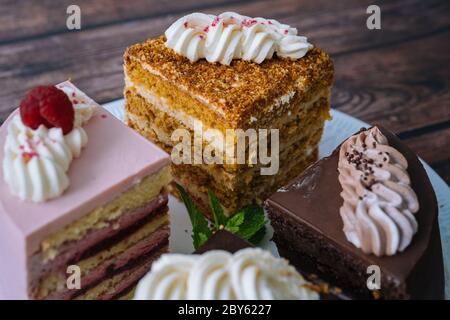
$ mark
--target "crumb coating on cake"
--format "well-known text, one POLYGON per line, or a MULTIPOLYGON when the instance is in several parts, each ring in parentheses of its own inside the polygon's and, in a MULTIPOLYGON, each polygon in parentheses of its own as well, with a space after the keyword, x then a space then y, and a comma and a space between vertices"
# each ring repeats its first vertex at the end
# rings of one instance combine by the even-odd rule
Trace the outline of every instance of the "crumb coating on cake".
POLYGON ((165 79, 181 87, 186 91, 216 108, 218 114, 224 117, 226 121, 236 124, 247 120, 251 115, 256 114, 267 105, 272 103, 281 96, 294 90, 301 95, 305 94, 313 87, 320 83, 325 86, 331 86, 333 78, 333 63, 327 54, 318 48, 311 49, 303 58, 296 60, 277 58, 267 60, 260 64, 241 60, 235 60, 228 66, 202 60, 192 63, 186 58, 165 47, 165 38, 161 36, 127 48, 124 59, 126 64, 130 59, 148 66, 155 72, 165 79))

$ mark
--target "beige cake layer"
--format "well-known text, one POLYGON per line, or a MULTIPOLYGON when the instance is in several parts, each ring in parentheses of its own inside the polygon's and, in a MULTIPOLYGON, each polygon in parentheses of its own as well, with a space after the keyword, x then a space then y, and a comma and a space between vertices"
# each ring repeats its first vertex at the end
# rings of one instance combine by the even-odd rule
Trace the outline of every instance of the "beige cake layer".
MULTIPOLYGON (((289 124, 279 130, 287 135, 280 134, 280 148, 279 159, 282 164, 288 159, 290 160, 301 154, 294 154, 295 151, 300 152, 316 149, 318 139, 311 139, 318 135, 316 133, 322 130, 324 121, 328 116, 329 101, 327 93, 323 96, 319 96, 316 100, 316 103, 312 104, 306 109, 302 109, 301 114, 291 114, 289 117, 293 119, 289 124), (300 148, 305 150, 296 150, 300 148)), ((179 127, 188 130, 193 138, 194 133, 177 120, 172 118, 165 113, 156 108, 147 100, 143 98, 133 90, 126 90, 126 104, 128 115, 128 125, 130 126, 149 139, 157 143, 170 154, 172 147, 177 143, 165 138, 170 135, 175 128, 179 127), (138 115, 133 112, 137 109, 146 109, 146 117, 140 113, 138 115)), ((251 180, 252 176, 258 173, 262 165, 260 163, 235 166, 231 166, 226 164, 194 164, 207 172, 218 184, 222 184, 232 190, 238 187, 235 183, 237 174, 244 180, 251 180)), ((210 142, 204 141, 203 148, 210 142)), ((194 147, 192 151, 194 154, 194 147)))
POLYGON ((183 185, 190 196, 195 200, 196 204, 201 210, 204 213, 211 218, 210 206, 206 191, 208 188, 214 191, 223 207, 225 214, 229 216, 237 212, 238 209, 252 204, 256 204, 260 205, 264 199, 265 199, 281 186, 285 184, 287 179, 290 180, 289 177, 298 175, 318 159, 318 150, 313 150, 309 156, 306 156, 297 162, 293 162, 291 166, 286 166, 280 169, 280 174, 273 176, 260 176, 259 185, 253 189, 249 186, 240 192, 234 192, 215 190, 212 185, 205 185, 200 178, 192 178, 196 175, 191 172, 178 174, 175 181, 183 185))
MULTIPOLYGON (((131 248, 152 235, 155 232, 159 229, 168 225, 169 223, 169 218, 166 208, 166 212, 155 217, 141 227, 136 231, 132 233, 120 241, 91 256, 76 262, 75 264, 80 268, 82 279, 95 269, 107 262, 113 263, 111 262, 131 248)), ((40 281, 37 291, 36 299, 45 299, 49 294, 54 294, 58 291, 63 291, 65 290, 67 274, 59 272, 49 275, 40 281)))
MULTIPOLYGON (((300 114, 289 115, 293 120, 285 122, 284 135, 280 135, 279 172, 274 176, 260 176, 260 165, 241 165, 235 166, 211 164, 187 165, 189 164, 171 165, 172 174, 177 182, 183 185, 204 210, 208 211, 206 192, 210 189, 215 192, 228 214, 235 212, 240 207, 262 200, 273 192, 312 163, 317 160, 317 148, 323 129, 324 121, 328 118, 329 106, 329 91, 323 89, 320 95, 315 97, 315 102, 303 108, 296 108, 300 114)), ((174 143, 163 138, 170 135, 175 128, 183 128, 189 130, 192 137, 194 133, 176 119, 172 118, 154 106, 132 89, 127 89, 125 93, 128 118, 128 125, 157 144, 170 153, 174 143), (135 115, 132 110, 146 110, 146 115, 135 115)))
MULTIPOLYGON (((163 254, 167 253, 169 248, 168 246, 164 246, 150 256, 145 257, 141 263, 130 269, 122 272, 102 282, 76 298, 76 300, 105 300, 114 298, 121 299, 130 299, 132 294, 133 290, 123 285, 129 279, 141 279, 146 273, 150 271, 152 263, 163 254), (124 295, 120 295, 123 291, 127 291, 124 295)), ((136 282, 132 285, 135 286, 136 282)))
POLYGON ((58 247, 67 242, 79 240, 91 230, 104 228, 124 214, 141 207, 148 203, 153 199, 157 197, 162 189, 171 182, 171 175, 168 167, 166 167, 145 178, 135 186, 104 206, 98 208, 62 229, 44 239, 41 245, 41 255, 44 260, 52 260, 58 253, 58 247))
MULTIPOLYGON (((274 176, 268 176, 260 175, 260 166, 249 167, 240 165, 240 170, 233 172, 227 172, 223 166, 202 164, 196 165, 183 164, 179 165, 171 165, 172 174, 177 182, 183 185, 204 210, 208 211, 208 202, 206 194, 208 189, 214 191, 225 208, 226 213, 233 213, 238 208, 263 199, 289 180, 293 176, 297 175, 317 159, 317 146, 323 130, 323 120, 309 123, 305 129, 306 133, 298 137, 296 141, 281 151, 279 156, 280 166, 279 172, 274 176)), ((148 128, 153 122, 145 123, 145 119, 138 119, 145 124, 137 125, 130 115, 128 124, 140 133, 170 152, 171 146, 166 145, 158 139, 158 135, 148 135, 148 131, 139 128, 148 128)), ((143 99, 137 96, 126 101, 129 103, 136 100, 145 103, 143 99)), ((321 119, 311 115, 310 119, 321 119)), ((320 108, 312 109, 321 113, 320 108)), ((158 128, 164 132, 167 128, 158 128)), ((148 110, 152 110, 151 106, 147 105, 148 110)), ((322 107, 327 108, 327 103, 322 107)))
MULTIPOLYGON (((194 132, 191 127, 181 120, 173 116, 170 111, 166 111, 171 108, 167 103, 156 105, 152 103, 154 96, 147 92, 142 95, 142 91, 135 90, 135 87, 127 87, 125 91, 126 104, 127 124, 151 140, 158 140, 161 147, 170 153, 174 145, 179 142, 174 142, 171 138, 171 134, 178 129, 184 129, 189 131, 191 138, 191 144, 193 145, 194 132)), ((279 145, 280 151, 285 150, 316 129, 317 127, 322 126, 324 121, 329 118, 329 90, 325 88, 318 92, 313 98, 313 100, 305 104, 293 101, 292 111, 288 111, 267 129, 279 129, 279 145)), ((256 165, 241 165, 237 166, 225 162, 221 167, 227 172, 233 173, 237 171, 243 171, 256 165)), ((205 138, 203 141, 203 148, 213 143, 205 138)), ((233 147, 236 148, 236 138, 233 147)), ((246 146, 246 152, 248 152, 248 143, 246 146)), ((194 146, 191 152, 195 152, 194 146)), ((209 166, 211 169, 215 166, 209 166)))

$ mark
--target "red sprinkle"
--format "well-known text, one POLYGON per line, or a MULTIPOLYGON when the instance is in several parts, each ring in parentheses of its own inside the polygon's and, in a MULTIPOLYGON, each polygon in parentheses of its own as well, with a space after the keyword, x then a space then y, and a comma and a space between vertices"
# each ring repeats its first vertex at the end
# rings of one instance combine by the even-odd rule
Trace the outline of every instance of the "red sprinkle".
POLYGON ((258 22, 257 21, 256 19, 244 19, 241 24, 246 27, 250 27, 258 22))
POLYGON ((72 101, 74 104, 78 104, 79 103, 77 99, 75 99, 72 101))
POLYGON ((202 30, 206 33, 209 31, 209 26, 207 26, 202 30))
POLYGON ((25 152, 22 154, 22 158, 23 157, 25 162, 27 163, 34 157, 36 157, 40 155, 36 152, 32 151, 33 152, 25 152))
POLYGON ((211 25, 214 27, 217 26, 218 22, 219 24, 220 18, 217 16, 216 16, 213 21, 211 25))
POLYGON ((284 32, 284 34, 288 34, 288 29, 285 29, 284 32))
POLYGON ((105 119, 106 117, 107 119, 107 115, 103 114, 102 113, 101 118, 105 119))
POLYGON ((184 23, 184 27, 187 28, 188 28, 188 23, 186 20, 184 23))

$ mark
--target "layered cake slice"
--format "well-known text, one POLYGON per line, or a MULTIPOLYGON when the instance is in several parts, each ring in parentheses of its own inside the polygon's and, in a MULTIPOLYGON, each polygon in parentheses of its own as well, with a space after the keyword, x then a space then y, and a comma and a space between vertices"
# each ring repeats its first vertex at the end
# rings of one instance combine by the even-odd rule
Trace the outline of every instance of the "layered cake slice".
POLYGON ((228 12, 217 16, 196 13, 180 18, 166 32, 164 36, 131 46, 126 51, 124 56, 126 115, 128 125, 172 154, 173 162, 171 168, 175 181, 181 184, 195 200, 204 213, 209 211, 207 189, 212 190, 217 195, 227 214, 231 214, 240 208, 265 198, 316 160, 318 155, 318 143, 321 137, 325 120, 329 118, 330 96, 333 74, 333 65, 328 55, 318 48, 313 48, 304 37, 298 36, 296 29, 271 19, 251 18, 228 12), (255 141, 244 134, 257 134, 255 141), (260 140, 267 132, 267 144, 260 140), (186 147, 180 151, 182 141, 186 147))
POLYGON ((0 176, 0 296, 9 299, 111 299, 125 295, 150 268, 152 261, 162 253, 167 251, 169 232, 166 185, 171 181, 168 167, 169 159, 167 154, 123 124, 68 81, 55 86, 39 87, 31 91, 23 100, 19 109, 12 114, 0 128, 0 158, 3 164, 0 176))
POLYGON ((287 185, 279 190, 265 202, 275 232, 274 239, 281 255, 287 258, 305 274, 317 276, 340 287, 353 298, 412 299, 442 299, 444 295, 444 277, 441 244, 438 222, 438 209, 434 192, 427 175, 417 156, 393 134, 378 125, 369 129, 363 129, 347 140, 328 157, 321 160, 287 185))

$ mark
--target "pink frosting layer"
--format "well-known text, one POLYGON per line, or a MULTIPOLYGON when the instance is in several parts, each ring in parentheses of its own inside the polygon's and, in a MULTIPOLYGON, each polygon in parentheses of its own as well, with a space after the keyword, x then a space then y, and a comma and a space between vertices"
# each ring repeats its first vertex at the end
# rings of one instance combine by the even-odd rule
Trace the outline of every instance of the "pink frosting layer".
MULTIPOLYGON (((81 156, 73 161, 69 170, 70 186, 62 196, 43 203, 24 202, 11 194, 8 187, 4 181, 3 170, 0 170, 0 262, 0 287, 7 288, 9 293, 19 293, 26 292, 26 263, 27 257, 38 250, 41 241, 48 235, 71 223, 96 208, 112 200, 137 183, 144 177, 158 171, 169 163, 169 156, 153 144, 116 119, 113 115, 99 106, 91 119, 84 127, 88 135, 88 144, 82 151, 81 156)), ((11 119, 18 111, 16 110, 5 122, 0 128, 0 161, 3 161, 3 146, 5 142, 7 131, 7 126, 11 119)), ((22 294, 12 295, 23 298, 22 294)))

